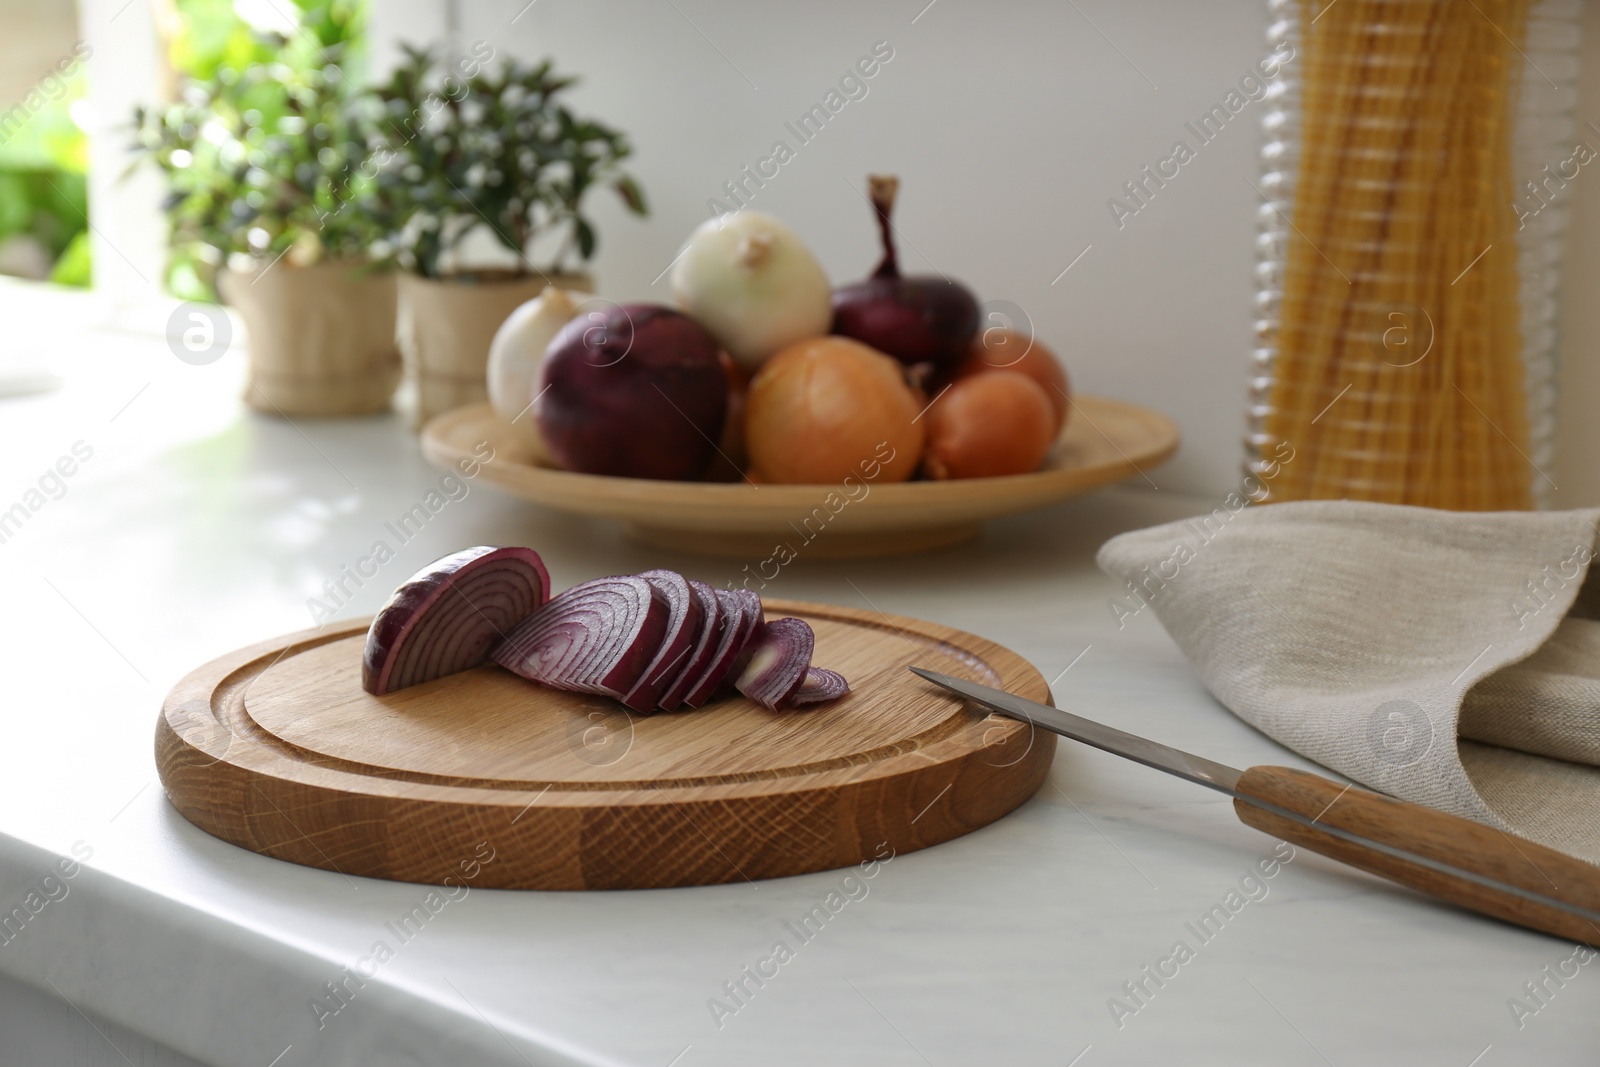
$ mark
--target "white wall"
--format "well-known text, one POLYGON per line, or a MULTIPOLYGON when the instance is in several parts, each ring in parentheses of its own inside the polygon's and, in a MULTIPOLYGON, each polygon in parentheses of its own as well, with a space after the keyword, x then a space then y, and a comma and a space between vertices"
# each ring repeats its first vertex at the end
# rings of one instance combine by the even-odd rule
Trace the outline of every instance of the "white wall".
MULTIPOLYGON (((1251 104, 1121 231, 1105 202, 1188 133, 1183 124, 1207 111, 1265 51, 1262 0, 1052 2, 939 0, 917 18, 927 0, 865 5, 834 0, 782 5, 715 0, 540 0, 511 22, 527 0, 461 0, 457 46, 484 38, 498 50, 530 58, 553 55, 561 69, 584 77, 573 102, 631 133, 653 217, 640 223, 603 204, 598 278, 609 298, 670 300, 666 278, 651 287, 725 181, 769 152, 774 140, 799 141, 785 129, 880 39, 894 47, 894 59, 753 199, 752 207, 782 216, 806 238, 837 282, 863 276, 877 261, 875 227, 860 191, 869 170, 901 175, 902 260, 911 271, 939 270, 968 282, 983 299, 1008 298, 1030 313, 1042 338, 1062 355, 1080 389, 1132 399, 1177 416, 1187 438, 1178 458, 1154 476, 1158 485, 1221 494, 1237 479, 1251 315, 1256 156, 1260 103, 1251 104), (1093 246, 1068 274, 1051 284, 1081 251, 1093 246)), ((374 21, 380 54, 397 38, 427 40, 447 25, 449 7, 434 0, 378 0, 374 21)))

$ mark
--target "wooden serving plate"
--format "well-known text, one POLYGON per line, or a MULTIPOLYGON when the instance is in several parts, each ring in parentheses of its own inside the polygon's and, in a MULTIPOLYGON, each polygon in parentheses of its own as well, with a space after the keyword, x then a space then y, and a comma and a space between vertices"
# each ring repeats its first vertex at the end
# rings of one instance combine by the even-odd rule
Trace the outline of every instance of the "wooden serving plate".
POLYGON ((652 545, 701 554, 763 560, 781 544, 808 558, 842 558, 901 554, 946 547, 977 537, 983 520, 1039 508, 1136 476, 1171 456, 1180 444, 1177 424, 1158 412, 1111 399, 1079 395, 1045 468, 1027 475, 939 482, 867 483, 848 501, 837 486, 659 481, 578 474, 537 465, 525 441, 486 404, 463 407, 434 418, 422 430, 423 453, 433 464, 456 472, 459 462, 477 463, 492 449, 492 459, 481 463, 477 479, 525 499, 577 514, 622 520, 629 537, 652 545))
POLYGON ((415 882, 459 884, 473 867, 472 886, 569 890, 682 886, 768 878, 841 867, 942 842, 990 823, 1026 800, 1045 779, 1054 751, 1054 735, 979 710, 910 674, 912 663, 1049 701, 1047 682, 1025 659, 992 642, 932 623, 838 607, 775 600, 765 603, 768 616, 794 615, 810 622, 817 634, 815 662, 843 671, 854 691, 837 702, 775 713, 739 697, 687 712, 636 717, 613 701, 546 690, 493 665, 375 698, 359 686, 366 622, 290 635, 237 651, 194 670, 169 693, 157 727, 156 754, 161 779, 176 809, 205 831, 254 852, 343 873, 415 882))

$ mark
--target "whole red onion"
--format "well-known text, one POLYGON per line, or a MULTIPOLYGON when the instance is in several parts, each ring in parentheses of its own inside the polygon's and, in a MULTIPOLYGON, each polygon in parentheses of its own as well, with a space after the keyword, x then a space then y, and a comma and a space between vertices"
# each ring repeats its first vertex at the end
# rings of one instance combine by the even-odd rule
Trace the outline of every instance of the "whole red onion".
POLYGON ((873 275, 863 281, 836 289, 833 296, 834 318, 831 333, 853 338, 910 365, 929 362, 939 368, 950 367, 964 359, 979 325, 979 309, 974 295, 961 284, 943 276, 901 276, 890 220, 898 184, 896 177, 875 175, 869 177, 870 196, 876 213, 884 255, 873 275))
POLYGON ((715 453, 715 442, 721 437, 728 403, 728 383, 718 359, 718 346, 707 331, 689 317, 663 306, 636 304, 586 312, 569 322, 554 339, 541 365, 536 414, 540 434, 561 467, 582 473, 663 480, 693 480, 703 475, 715 453))

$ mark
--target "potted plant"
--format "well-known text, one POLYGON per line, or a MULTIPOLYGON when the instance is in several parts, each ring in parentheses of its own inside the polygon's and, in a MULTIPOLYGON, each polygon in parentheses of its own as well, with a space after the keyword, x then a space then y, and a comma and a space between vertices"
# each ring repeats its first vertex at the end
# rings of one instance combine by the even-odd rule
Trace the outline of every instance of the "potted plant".
POLYGON ((336 4, 308 13, 295 35, 257 34, 258 55, 272 60, 220 65, 210 78, 188 82, 174 105, 136 111, 137 148, 164 171, 170 190, 164 206, 172 227, 172 242, 240 315, 248 332, 249 372, 245 402, 264 412, 286 415, 349 415, 386 409, 402 372, 394 336, 397 300, 393 272, 381 268, 386 255, 382 232, 369 207, 374 178, 365 164, 368 137, 361 109, 376 106, 353 88, 341 64, 349 55, 357 8, 336 4))
POLYGON ((555 75, 549 60, 535 65, 509 60, 491 74, 477 58, 463 61, 452 76, 436 82, 432 55, 425 50, 406 48, 407 58, 377 94, 383 108, 371 153, 375 163, 377 215, 386 223, 401 268, 399 344, 417 388, 416 424, 452 407, 484 400, 488 350, 495 331, 517 306, 539 295, 547 285, 593 292, 593 279, 580 268, 597 250, 596 229, 582 209, 587 194, 598 185, 609 185, 633 214, 647 214, 642 191, 619 166, 631 149, 620 132, 574 114, 561 100, 575 79, 555 75), (476 234, 500 249, 504 266, 465 263, 463 243, 476 234))

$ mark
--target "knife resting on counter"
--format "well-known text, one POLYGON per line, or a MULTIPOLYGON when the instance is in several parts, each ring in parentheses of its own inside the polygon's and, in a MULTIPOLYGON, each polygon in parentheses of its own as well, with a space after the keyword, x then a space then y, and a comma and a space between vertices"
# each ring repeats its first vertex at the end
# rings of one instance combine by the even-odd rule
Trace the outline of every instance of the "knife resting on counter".
POLYGON ((1600 944, 1600 867, 1480 823, 1288 767, 1258 766, 1241 771, 988 686, 912 667, 918 676, 992 710, 1233 796, 1236 814, 1249 826, 1435 897, 1519 926, 1594 945, 1600 944))

